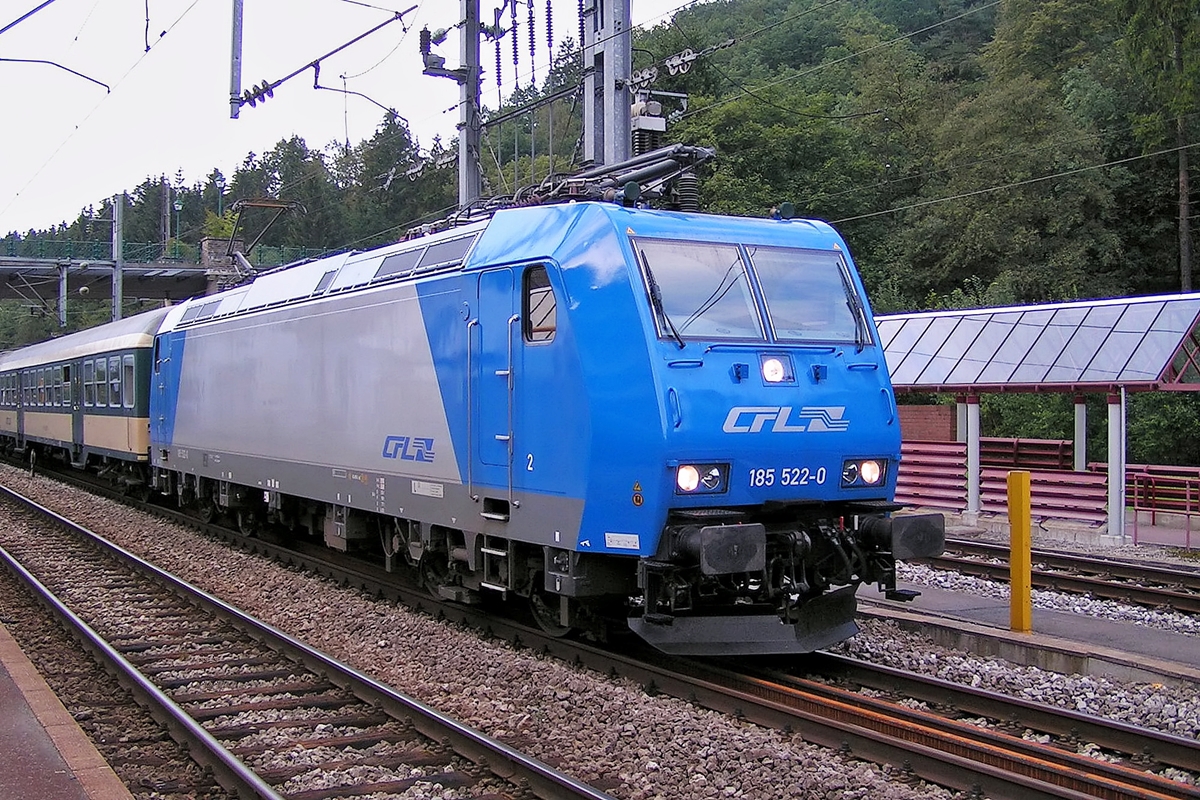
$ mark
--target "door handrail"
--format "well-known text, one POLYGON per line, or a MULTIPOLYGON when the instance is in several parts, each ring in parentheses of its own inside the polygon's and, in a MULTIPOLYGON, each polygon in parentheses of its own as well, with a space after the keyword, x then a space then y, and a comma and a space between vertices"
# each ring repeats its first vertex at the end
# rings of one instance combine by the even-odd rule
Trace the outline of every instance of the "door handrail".
POLYGON ((468 494, 472 501, 478 502, 479 496, 474 492, 473 483, 473 419, 474 411, 472 402, 473 396, 474 373, 472 367, 472 328, 480 325, 478 317, 470 319, 467 323, 466 330, 467 388, 466 397, 467 435, 467 480, 468 494))
POLYGON ((519 507, 519 501, 514 499, 513 494, 514 429, 514 387, 515 383, 513 331, 513 325, 521 319, 520 314, 513 314, 508 320, 508 362, 507 375, 508 413, 508 431, 507 448, 508 452, 507 467, 508 500, 510 510, 519 507))

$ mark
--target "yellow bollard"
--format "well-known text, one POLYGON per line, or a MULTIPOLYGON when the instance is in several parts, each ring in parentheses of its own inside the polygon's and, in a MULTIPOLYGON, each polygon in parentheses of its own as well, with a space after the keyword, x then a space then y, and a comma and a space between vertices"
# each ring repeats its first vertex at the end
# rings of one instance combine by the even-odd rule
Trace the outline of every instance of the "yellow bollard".
POLYGON ((1031 480, 1029 471, 1009 471, 1007 479, 1008 513, 1010 525, 1010 630, 1017 632, 1029 633, 1032 629, 1031 576, 1031 480))

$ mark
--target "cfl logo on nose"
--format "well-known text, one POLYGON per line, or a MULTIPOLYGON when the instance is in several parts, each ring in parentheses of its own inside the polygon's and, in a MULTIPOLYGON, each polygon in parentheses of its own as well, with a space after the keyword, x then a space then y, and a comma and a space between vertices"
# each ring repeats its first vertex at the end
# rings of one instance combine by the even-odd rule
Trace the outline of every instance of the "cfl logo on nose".
POLYGON ((731 408, 721 429, 727 433, 758 433, 766 429, 773 433, 833 431, 846 431, 850 420, 844 419, 845 407, 802 407, 797 413, 793 407, 740 406, 731 408), (796 420, 791 420, 795 412, 796 420))

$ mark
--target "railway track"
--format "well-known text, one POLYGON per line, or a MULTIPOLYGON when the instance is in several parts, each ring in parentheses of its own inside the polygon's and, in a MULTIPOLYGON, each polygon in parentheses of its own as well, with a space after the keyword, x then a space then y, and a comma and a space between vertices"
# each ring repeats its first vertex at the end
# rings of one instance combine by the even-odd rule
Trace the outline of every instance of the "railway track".
POLYGON ((777 729, 797 731, 806 739, 865 759, 904 767, 916 778, 997 798, 1076 797, 1137 798, 1200 798, 1200 790, 1145 771, 1171 767, 1200 770, 1200 751, 1196 742, 1038 705, 935 681, 923 681, 911 676, 903 688, 898 688, 902 674, 857 662, 853 668, 822 659, 825 681, 668 658, 644 650, 628 654, 546 636, 538 630, 464 606, 440 603, 414 590, 398 585, 392 575, 373 565, 336 558, 324 548, 289 548, 223 531, 224 538, 263 555, 316 572, 376 595, 392 597, 530 649, 639 682, 650 693, 661 692, 777 729), (912 702, 886 701, 827 684, 829 678, 909 696, 943 711, 939 714, 905 707, 912 702), (1073 741, 1095 742, 1101 747, 1124 755, 1123 763, 1109 764, 1073 752, 1073 741), (999 725, 987 728, 954 717, 987 716, 999 725), (1027 728, 1048 741, 1026 741, 1021 736, 1027 728))
POLYGON ((0 559, 105 663, 227 789, 244 797, 297 800, 360 797, 413 790, 458 787, 477 797, 612 799, 602 793, 412 700, 160 570, 36 504, 5 491, 8 514, 33 513, 55 524, 38 523, 37 537, 21 536, 13 525, 0 534, 0 559))
MULTIPOLYGON (((1153 608, 1166 607, 1181 613, 1200 614, 1200 569, 1177 568, 1111 558, 1097 558, 1060 551, 1036 549, 1032 551, 1032 583, 1035 588, 1094 596, 1153 608)), ((934 567, 1004 582, 1009 580, 1008 561, 1009 549, 1008 545, 953 539, 946 541, 946 553, 938 557, 914 561, 934 567)))

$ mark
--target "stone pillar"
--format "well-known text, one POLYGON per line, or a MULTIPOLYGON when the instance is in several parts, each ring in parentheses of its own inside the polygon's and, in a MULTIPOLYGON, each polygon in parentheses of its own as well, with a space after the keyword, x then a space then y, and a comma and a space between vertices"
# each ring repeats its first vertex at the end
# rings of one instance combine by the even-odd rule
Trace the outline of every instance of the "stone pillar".
POLYGON ((959 395, 956 399, 956 442, 963 443, 967 441, 967 405, 965 396, 959 395))
POLYGON ((1086 471, 1087 459, 1087 409, 1084 396, 1079 394, 1074 397, 1074 440, 1073 444, 1074 470, 1078 472, 1086 471))
POLYGON ((966 439, 967 449, 967 505, 964 515, 964 524, 976 525, 981 507, 980 493, 981 475, 980 452, 980 420, 978 395, 968 395, 966 399, 967 435, 966 439))
POLYGON ((1124 411, 1124 390, 1119 393, 1111 392, 1108 397, 1108 535, 1125 539, 1125 473, 1126 469, 1124 411))

